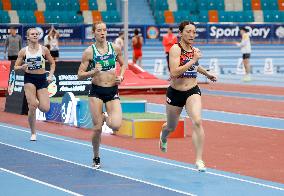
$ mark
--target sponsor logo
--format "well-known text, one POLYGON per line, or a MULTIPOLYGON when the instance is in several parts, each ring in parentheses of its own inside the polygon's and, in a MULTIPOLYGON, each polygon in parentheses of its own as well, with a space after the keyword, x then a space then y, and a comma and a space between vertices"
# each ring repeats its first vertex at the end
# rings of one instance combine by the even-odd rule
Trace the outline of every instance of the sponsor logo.
MULTIPOLYGON (((49 97, 53 97, 57 92, 56 78, 53 74, 52 81, 48 86, 47 88, 48 90, 49 97)), ((49 74, 49 71, 46 71, 48 77, 49 74)))
POLYGON ((157 39, 159 34, 159 29, 157 27, 151 26, 149 28, 148 26, 147 33, 147 37, 150 39, 157 39))
MULTIPOLYGON (((224 28, 215 26, 211 26, 210 29, 210 36, 217 38, 228 37, 238 37, 240 29, 239 26, 233 27, 224 28)), ((247 30, 248 29, 250 36, 254 37, 258 37, 267 38, 271 29, 269 28, 271 27, 262 27, 258 28, 256 27, 246 26, 247 30)))
POLYGON ((39 40, 43 38, 44 32, 42 28, 40 27, 36 27, 36 28, 39 33, 38 40, 39 38, 39 40))
POLYGON ((168 103, 171 103, 171 99, 167 97, 166 100, 168 103))
POLYGON ((276 30, 276 36, 279 38, 284 38, 284 27, 283 26, 279 26, 276 30))
POLYGON ((85 28, 85 38, 88 39, 93 39, 94 38, 93 33, 92 26, 89 26, 85 28))

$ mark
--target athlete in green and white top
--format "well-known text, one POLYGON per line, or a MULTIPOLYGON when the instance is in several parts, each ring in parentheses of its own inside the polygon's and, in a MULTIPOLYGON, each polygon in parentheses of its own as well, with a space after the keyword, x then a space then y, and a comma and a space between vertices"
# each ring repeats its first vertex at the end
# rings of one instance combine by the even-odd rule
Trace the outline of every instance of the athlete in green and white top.
POLYGON ((112 45, 112 43, 108 42, 107 43, 108 50, 107 53, 103 54, 100 53, 97 48, 95 44, 92 44, 93 52, 93 60, 92 64, 94 65, 98 63, 102 66, 102 70, 100 71, 114 71, 116 68, 116 54, 114 49, 112 45))
POLYGON ((107 31, 106 24, 102 22, 98 22, 93 25, 93 31, 96 42, 90 46, 84 51, 81 64, 78 71, 78 78, 81 79, 92 77, 92 84, 89 95, 89 102, 94 126, 93 131, 92 143, 94 156, 93 163, 94 168, 99 168, 100 166, 99 148, 100 144, 102 128, 104 121, 106 122, 107 126, 116 131, 120 128, 122 121, 122 113, 121 106, 118 94, 118 85, 122 82, 124 73, 126 68, 124 64, 120 47, 112 43, 106 41, 107 31), (116 76, 116 61, 121 65, 120 73, 116 76), (103 113, 103 104, 105 103, 108 118, 103 113), (90 62, 93 69, 87 72, 90 62))

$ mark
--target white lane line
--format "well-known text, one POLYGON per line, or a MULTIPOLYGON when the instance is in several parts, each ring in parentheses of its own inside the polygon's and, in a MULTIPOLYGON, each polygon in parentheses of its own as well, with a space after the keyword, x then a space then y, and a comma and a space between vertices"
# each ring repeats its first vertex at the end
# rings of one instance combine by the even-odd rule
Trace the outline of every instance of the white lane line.
MULTIPOLYGON (((8 173, 15 175, 19 177, 21 177, 28 180, 44 185, 58 190, 68 193, 72 195, 79 196, 84 196, 80 194, 79 194, 63 188, 47 183, 33 178, 23 175, 19 173, 13 172, 13 171, 2 168, 0 168, 0 170, 1 170, 8 173)), ((4 191, 2 188, 2 192, 4 191)))

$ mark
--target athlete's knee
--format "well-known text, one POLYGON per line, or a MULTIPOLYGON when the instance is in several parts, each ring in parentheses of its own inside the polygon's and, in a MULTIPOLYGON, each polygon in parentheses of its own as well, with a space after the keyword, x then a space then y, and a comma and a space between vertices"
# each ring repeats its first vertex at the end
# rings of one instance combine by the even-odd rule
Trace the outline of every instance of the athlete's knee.
POLYGON ((109 125, 108 125, 111 129, 115 131, 119 130, 119 129, 121 126, 121 122, 113 122, 109 125))
POLYGON ((49 111, 50 109, 50 105, 41 106, 39 105, 40 112, 41 111, 45 113, 49 111))
POLYGON ((34 111, 38 108, 39 104, 37 101, 32 101, 28 103, 29 110, 34 111))
POLYGON ((201 127, 202 123, 202 119, 200 118, 196 118, 192 119, 192 121, 193 125, 197 127, 201 127))
POLYGON ((93 135, 95 135, 95 136, 102 133, 102 126, 95 125, 92 129, 93 131, 93 135))

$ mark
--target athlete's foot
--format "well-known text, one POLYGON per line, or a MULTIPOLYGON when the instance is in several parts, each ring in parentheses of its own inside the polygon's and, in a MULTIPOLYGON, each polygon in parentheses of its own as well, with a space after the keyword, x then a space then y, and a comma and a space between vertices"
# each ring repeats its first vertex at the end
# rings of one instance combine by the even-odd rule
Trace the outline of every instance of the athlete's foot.
POLYGON ((246 82, 250 82, 252 80, 250 75, 246 75, 243 77, 243 81, 246 82))
POLYGON ((196 167, 199 172, 205 172, 206 170, 205 164, 202 160, 198 160, 197 162, 196 160, 196 167))
POLYGON ((30 138, 30 141, 36 141, 37 139, 36 138, 36 134, 32 134, 30 138))
POLYGON ((161 130, 159 142, 159 147, 161 151, 165 153, 166 151, 167 153, 167 140, 163 140, 162 137, 162 132, 161 130))
POLYGON ((99 169, 101 167, 100 162, 100 157, 95 157, 93 160, 93 166, 95 169, 99 169))

